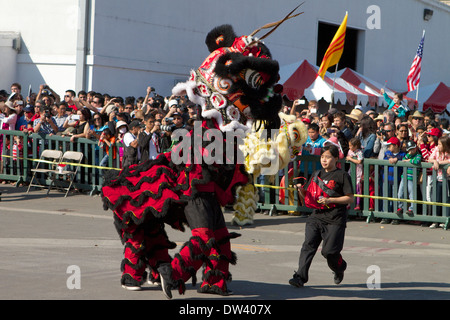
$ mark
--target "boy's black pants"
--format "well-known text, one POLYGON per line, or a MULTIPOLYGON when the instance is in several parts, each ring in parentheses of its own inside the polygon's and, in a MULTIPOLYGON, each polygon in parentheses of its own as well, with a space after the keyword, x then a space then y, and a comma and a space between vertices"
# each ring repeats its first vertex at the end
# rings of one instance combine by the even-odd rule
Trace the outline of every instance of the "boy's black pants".
POLYGON ((310 266, 320 244, 323 241, 321 253, 327 260, 328 265, 333 272, 340 273, 346 270, 347 263, 342 258, 340 253, 343 248, 346 224, 330 224, 322 222, 319 220, 309 218, 306 224, 305 233, 305 239, 300 253, 298 270, 296 272, 305 284, 308 280, 308 274, 310 266))

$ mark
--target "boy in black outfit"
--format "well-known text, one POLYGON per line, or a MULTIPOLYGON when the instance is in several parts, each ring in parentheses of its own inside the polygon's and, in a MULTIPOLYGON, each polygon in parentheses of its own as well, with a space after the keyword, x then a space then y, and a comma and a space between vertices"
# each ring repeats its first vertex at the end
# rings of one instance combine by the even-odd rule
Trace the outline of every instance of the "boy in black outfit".
MULTIPOLYGON (((318 177, 323 181, 328 188, 332 189, 337 196, 329 197, 320 197, 317 202, 324 205, 326 209, 314 209, 306 222, 305 235, 305 239, 300 253, 298 270, 294 274, 293 278, 289 280, 290 284, 297 287, 302 287, 308 280, 308 273, 314 256, 321 242, 323 241, 322 249, 321 253, 327 260, 328 265, 334 274, 334 280, 335 284, 341 283, 347 264, 343 259, 340 253, 343 247, 347 217, 347 206, 354 202, 354 192, 350 177, 347 172, 336 167, 339 157, 339 151, 335 145, 326 145, 321 152, 321 162, 322 168, 319 173, 318 177)), ((299 186, 299 193, 301 197, 305 197, 306 190, 311 182, 313 175, 305 189, 299 186)))

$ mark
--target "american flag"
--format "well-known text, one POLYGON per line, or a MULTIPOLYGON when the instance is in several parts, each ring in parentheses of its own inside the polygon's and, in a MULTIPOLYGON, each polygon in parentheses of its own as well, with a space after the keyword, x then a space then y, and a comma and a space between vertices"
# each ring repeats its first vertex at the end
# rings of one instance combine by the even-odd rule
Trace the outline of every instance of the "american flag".
POLYGON ((424 35, 423 35, 418 48, 417 51, 416 55, 414 59, 407 77, 407 81, 408 91, 413 91, 418 87, 420 79, 421 66, 422 60, 424 41, 424 35))

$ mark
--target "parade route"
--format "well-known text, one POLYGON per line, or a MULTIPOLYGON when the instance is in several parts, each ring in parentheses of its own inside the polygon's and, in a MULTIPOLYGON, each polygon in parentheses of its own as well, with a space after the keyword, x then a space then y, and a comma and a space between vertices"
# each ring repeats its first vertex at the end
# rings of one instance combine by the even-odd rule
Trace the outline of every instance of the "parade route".
MULTIPOLYGON (((368 224, 363 220, 349 220, 343 254, 348 266, 342 285, 335 285, 325 259, 318 252, 311 267, 309 281, 303 289, 290 286, 288 282, 297 266, 299 252, 304 236, 305 218, 284 215, 270 216, 256 213, 254 225, 244 227, 232 226, 229 222, 233 214, 226 212, 225 216, 230 230, 242 234, 239 238, 232 240, 232 250, 237 254, 238 263, 230 268, 233 278, 230 287, 235 294, 227 297, 199 294, 189 281, 183 296, 173 291, 174 300, 202 300, 215 299, 235 301, 250 300, 308 300, 313 299, 332 300, 336 299, 355 300, 437 300, 450 299, 450 279, 448 275, 450 256, 450 232, 442 229, 433 230, 419 225, 406 224, 394 225, 368 224)), ((26 189, 2 185, 0 189, 3 194, 0 204, 0 255, 0 300, 166 300, 160 289, 146 284, 140 292, 130 292, 121 288, 119 280, 123 248, 113 224, 112 212, 103 210, 100 197, 72 193, 65 199, 63 193, 53 190, 48 196, 45 190, 33 190, 26 195, 26 189)), ((169 238, 178 244, 173 255, 190 236, 189 230, 184 233, 168 228, 169 238)), ((199 282, 202 277, 198 271, 199 282)))

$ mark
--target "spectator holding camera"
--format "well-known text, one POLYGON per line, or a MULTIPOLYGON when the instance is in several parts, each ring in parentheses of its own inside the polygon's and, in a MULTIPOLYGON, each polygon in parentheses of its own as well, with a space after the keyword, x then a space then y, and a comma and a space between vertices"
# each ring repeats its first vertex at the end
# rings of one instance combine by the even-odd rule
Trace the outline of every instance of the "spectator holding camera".
POLYGON ((143 128, 141 122, 137 120, 132 120, 128 127, 130 129, 124 134, 123 139, 124 146, 124 151, 122 163, 122 167, 124 168, 134 164, 138 163, 140 157, 138 145, 139 145, 139 141, 138 137, 139 133, 143 131, 143 128))
POLYGON ((378 154, 378 159, 380 160, 384 160, 385 154, 388 149, 387 145, 384 143, 387 141, 391 138, 395 136, 396 136, 396 132, 395 127, 393 123, 388 122, 383 125, 382 129, 378 130, 376 133, 376 139, 375 141, 373 150, 375 154, 378 154))
POLYGON ((58 131, 58 127, 55 120, 52 118, 51 114, 43 105, 36 103, 36 107, 37 105, 39 109, 39 117, 34 120, 33 124, 33 128, 35 133, 50 135, 56 134, 58 131))
POLYGON ((167 132, 167 131, 171 132, 175 130, 176 129, 185 127, 184 126, 184 120, 181 113, 179 112, 178 111, 179 105, 179 101, 175 99, 171 99, 168 103, 169 110, 165 117, 163 118, 161 123, 162 125, 161 130, 167 132))
POLYGON ((160 128, 161 130, 161 148, 162 152, 167 152, 171 150, 173 145, 178 143, 177 139, 172 141, 172 134, 175 130, 184 128, 185 126, 182 116, 177 112, 171 113, 170 111, 162 120, 162 124, 160 128))
POLYGON ((71 136, 70 141, 74 142, 76 138, 89 138, 90 136, 89 132, 90 128, 89 124, 90 116, 91 116, 90 112, 87 108, 83 108, 77 111, 77 116, 68 117, 63 125, 65 129, 71 127, 74 129, 70 131, 72 132, 67 132, 67 135, 71 136), (75 119, 75 122, 71 121, 75 119))
POLYGON ((147 113, 151 112, 154 101, 153 97, 150 97, 151 92, 155 92, 155 88, 148 86, 146 91, 146 95, 143 102, 142 107, 143 112, 144 110, 144 114, 149 114, 147 113))
POLYGON ((43 84, 39 86, 39 91, 36 97, 36 101, 41 99, 45 106, 49 107, 53 102, 59 103, 61 100, 59 95, 51 88, 46 84, 43 84))
POLYGON ((159 122, 155 121, 155 117, 151 114, 147 114, 144 119, 145 129, 139 133, 138 140, 139 147, 140 153, 140 157, 139 161, 140 163, 144 162, 148 160, 154 160, 159 155, 160 151, 160 126, 159 122))

